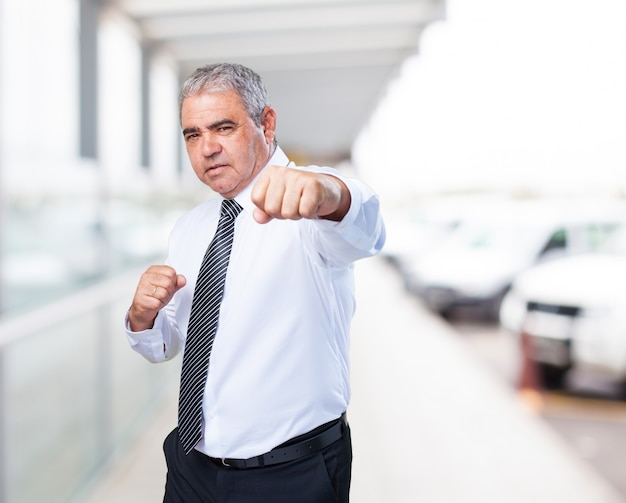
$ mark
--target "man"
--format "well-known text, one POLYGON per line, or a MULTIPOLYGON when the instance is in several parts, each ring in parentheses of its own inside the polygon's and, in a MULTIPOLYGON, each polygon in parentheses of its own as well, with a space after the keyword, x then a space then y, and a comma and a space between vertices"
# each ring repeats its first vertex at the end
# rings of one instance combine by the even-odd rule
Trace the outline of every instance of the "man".
POLYGON ((354 307, 352 262, 381 250, 385 234, 376 195, 360 181, 344 178, 331 168, 295 168, 275 142, 276 115, 259 76, 247 68, 230 63, 201 67, 183 84, 180 96, 180 121, 188 155, 197 177, 218 194, 184 215, 172 230, 167 265, 150 266, 140 279, 125 323, 131 346, 153 363, 168 360, 184 349, 178 424, 163 444, 168 468, 164 502, 317 503, 348 502, 352 457, 350 431, 344 415, 349 401, 348 331, 354 307))

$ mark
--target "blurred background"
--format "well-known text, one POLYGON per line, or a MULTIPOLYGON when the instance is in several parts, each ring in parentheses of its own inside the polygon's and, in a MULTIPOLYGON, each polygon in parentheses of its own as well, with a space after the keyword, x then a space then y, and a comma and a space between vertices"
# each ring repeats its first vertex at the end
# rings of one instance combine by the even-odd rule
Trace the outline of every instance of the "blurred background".
POLYGON ((278 142, 296 163, 335 166, 368 182, 380 195, 388 232, 386 249, 364 271, 356 290, 362 306, 353 335, 354 427, 396 460, 406 455, 432 476, 411 484, 393 460, 385 464, 397 477, 369 476, 367 461, 355 466, 354 501, 468 501, 498 501, 543 501, 527 482, 553 501, 626 501, 623 467, 626 460, 626 167, 626 3, 618 0, 337 0, 0 0, 0 503, 159 500, 162 465, 155 467, 157 480, 120 482, 119 469, 157 461, 137 457, 140 437, 163 411, 170 422, 179 361, 154 367, 131 352, 122 333, 122 320, 141 270, 165 258, 169 231, 179 215, 210 195, 189 167, 178 126, 177 87, 190 72, 207 62, 232 61, 250 66, 262 75, 278 114, 278 142), (384 363, 361 346, 375 328, 387 334, 384 363), (394 418, 384 415, 368 380, 379 371, 394 418), (507 429, 476 436, 476 420, 484 427, 506 413, 507 429), (407 423, 406 437, 381 440, 399 416, 407 423), (432 359, 405 362, 401 354, 409 348, 432 359), (459 438, 468 443, 463 455, 449 447, 459 438), (393 451, 414 443, 421 456, 393 451), (495 478, 511 488, 505 496, 494 488, 495 478), (463 478, 466 491, 449 492, 463 478), (479 450, 493 455, 475 462, 479 450))

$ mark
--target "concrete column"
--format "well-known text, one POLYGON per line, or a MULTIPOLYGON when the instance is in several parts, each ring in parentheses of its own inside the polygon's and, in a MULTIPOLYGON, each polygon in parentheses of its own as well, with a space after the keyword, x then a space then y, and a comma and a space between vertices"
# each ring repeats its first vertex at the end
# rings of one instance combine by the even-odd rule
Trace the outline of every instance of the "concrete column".
POLYGON ((79 34, 79 74, 80 82, 79 86, 80 96, 79 109, 80 117, 79 130, 80 138, 79 143, 80 157, 98 159, 98 29, 101 6, 101 0, 79 0, 79 19, 80 23, 79 34))

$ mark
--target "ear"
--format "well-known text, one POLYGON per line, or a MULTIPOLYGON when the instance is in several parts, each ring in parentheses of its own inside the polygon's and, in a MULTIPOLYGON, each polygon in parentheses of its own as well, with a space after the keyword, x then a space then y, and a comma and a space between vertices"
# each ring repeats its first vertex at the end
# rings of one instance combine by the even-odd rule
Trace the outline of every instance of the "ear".
POLYGON ((275 138, 276 120, 277 115, 275 110, 271 106, 266 106, 263 112, 261 124, 262 130, 267 143, 269 144, 273 143, 275 138))

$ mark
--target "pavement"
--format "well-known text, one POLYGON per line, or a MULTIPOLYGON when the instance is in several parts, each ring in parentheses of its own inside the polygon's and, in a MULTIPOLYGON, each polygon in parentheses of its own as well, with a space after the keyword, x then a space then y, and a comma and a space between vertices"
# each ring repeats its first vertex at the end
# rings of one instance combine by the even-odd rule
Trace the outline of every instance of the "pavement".
MULTIPOLYGON (((527 401, 490 368, 476 358, 443 321, 427 312, 415 299, 405 294, 400 279, 381 257, 362 261, 356 265, 357 313, 352 326, 352 401, 348 411, 348 418, 352 428, 354 456, 351 501, 358 503, 621 503, 624 499, 541 419, 527 401)), ((177 391, 173 385, 141 437, 111 464, 84 503, 137 503, 161 501, 166 470, 161 449, 163 438, 175 426, 177 391)))

